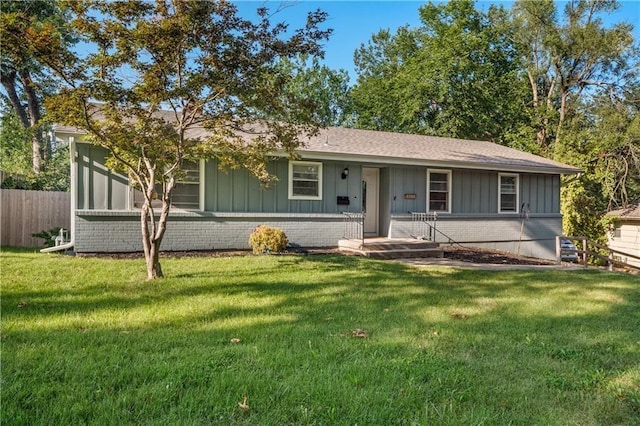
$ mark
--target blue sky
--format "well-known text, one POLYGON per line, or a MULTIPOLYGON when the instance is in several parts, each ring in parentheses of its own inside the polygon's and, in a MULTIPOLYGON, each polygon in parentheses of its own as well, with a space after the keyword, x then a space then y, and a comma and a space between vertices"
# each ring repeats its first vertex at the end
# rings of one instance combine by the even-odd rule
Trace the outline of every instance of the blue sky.
MULTIPOLYGON (((325 64, 332 69, 344 69, 349 72, 351 79, 350 83, 354 84, 356 78, 353 61, 353 53, 360 45, 369 41, 372 35, 382 29, 390 28, 393 32, 402 25, 416 26, 420 24, 418 16, 418 8, 427 2, 421 1, 308 1, 304 0, 284 2, 276 0, 260 1, 248 1, 236 0, 240 13, 248 18, 256 8, 263 5, 274 11, 283 3, 287 6, 273 18, 274 22, 284 21, 294 28, 302 26, 308 12, 319 8, 330 14, 326 25, 334 30, 329 42, 325 46, 325 64)), ((627 0, 620 2, 621 8, 604 22, 609 25, 618 22, 627 22, 634 25, 634 34, 636 41, 640 41, 640 0, 627 0)), ((476 1, 477 8, 486 8, 491 4, 501 4, 509 8, 513 1, 476 1)), ((558 1, 559 9, 564 7, 565 2, 558 1)))

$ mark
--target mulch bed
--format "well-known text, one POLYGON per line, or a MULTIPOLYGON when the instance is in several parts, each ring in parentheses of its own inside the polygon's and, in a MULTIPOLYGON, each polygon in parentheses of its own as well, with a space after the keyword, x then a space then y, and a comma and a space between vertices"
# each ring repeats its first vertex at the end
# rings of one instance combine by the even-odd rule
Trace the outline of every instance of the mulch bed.
MULTIPOLYGON (((547 265, 552 264, 555 262, 546 260, 515 255, 510 253, 493 250, 455 246, 443 247, 444 257, 448 259, 472 263, 489 264, 534 265, 547 265)), ((223 257, 252 256, 251 250, 213 250, 211 251, 183 251, 161 252, 161 258, 206 257, 211 257, 218 258, 223 257)), ((129 259, 144 258, 143 253, 139 252, 133 253, 94 253, 90 254, 84 253, 78 256, 122 259, 129 259)), ((340 253, 336 248, 316 248, 314 249, 303 249, 283 254, 286 255, 307 255, 330 254, 340 253)))
POLYGON ((456 246, 443 247, 444 257, 448 259, 466 262, 485 264, 498 264, 521 265, 548 265, 555 264, 554 261, 542 259, 520 256, 511 253, 494 250, 456 246))

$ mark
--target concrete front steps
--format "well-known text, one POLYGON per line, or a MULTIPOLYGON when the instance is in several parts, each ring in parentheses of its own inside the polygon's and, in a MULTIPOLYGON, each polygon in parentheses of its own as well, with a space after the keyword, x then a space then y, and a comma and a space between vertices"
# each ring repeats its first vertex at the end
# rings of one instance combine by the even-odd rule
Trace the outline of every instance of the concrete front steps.
POLYGON ((413 239, 366 238, 365 237, 364 243, 360 240, 351 240, 343 239, 338 242, 338 249, 346 253, 379 259, 418 258, 434 257, 439 258, 443 258, 443 252, 438 243, 423 240, 413 239))

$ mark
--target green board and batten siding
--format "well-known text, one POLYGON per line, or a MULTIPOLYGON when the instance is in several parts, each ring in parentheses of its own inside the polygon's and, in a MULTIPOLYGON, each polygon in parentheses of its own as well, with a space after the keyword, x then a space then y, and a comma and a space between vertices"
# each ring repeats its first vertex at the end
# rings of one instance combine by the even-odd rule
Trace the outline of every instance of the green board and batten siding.
MULTIPOLYGON (((206 211, 236 213, 325 213, 334 214, 343 211, 360 211, 361 169, 346 163, 324 161, 323 166, 323 200, 288 200, 288 163, 286 159, 280 159, 269 164, 269 171, 280 178, 270 189, 263 189, 257 179, 244 170, 221 171, 216 160, 205 161, 205 170, 206 182, 204 187, 205 199, 204 206, 206 211), (337 196, 348 196, 352 202, 350 206, 337 205, 337 196), (346 167, 351 169, 347 179, 341 179, 341 172, 346 167)), ((77 152, 78 210, 128 210, 130 193, 127 176, 108 170, 104 163, 108 154, 103 148, 81 143, 76 145, 77 152)))
MULTIPOLYGON (((454 170, 452 180, 452 196, 453 200, 452 209, 452 214, 496 214, 498 210, 498 172, 471 170, 454 170)), ((519 180, 520 189, 519 198, 519 204, 528 204, 531 213, 548 214, 558 214, 560 210, 560 175, 532 174, 519 173, 519 180)))
POLYGON ((351 167, 348 179, 341 179, 341 173, 345 167, 349 168, 349 164, 339 162, 323 161, 323 195, 322 200, 288 200, 288 160, 280 159, 270 163, 268 167, 269 172, 280 178, 268 189, 263 189, 257 179, 249 174, 246 170, 232 170, 228 171, 220 170, 216 160, 207 160, 205 168, 206 181, 205 186, 205 211, 222 212, 253 213, 325 213, 332 214, 350 210, 359 212, 360 184, 360 167, 351 167), (337 204, 337 196, 348 196, 351 201, 351 206, 341 206, 337 204))
POLYGON ((121 174, 110 171, 105 165, 105 160, 108 152, 103 148, 79 142, 76 146, 77 177, 78 191, 77 210, 123 210, 128 208, 129 187, 127 177, 121 174))
MULTIPOLYGON (((321 213, 333 214, 345 211, 360 211, 361 201, 361 165, 330 161, 323 161, 323 200, 288 200, 288 163, 286 159, 279 159, 269 164, 269 171, 280 178, 268 189, 263 189, 257 179, 244 170, 221 171, 216 160, 207 160, 205 164, 204 209, 211 212, 246 213, 321 213), (348 196, 352 205, 346 206, 337 204, 337 196, 348 196), (345 179, 340 178, 343 168, 349 168, 349 176, 345 179)), ((107 152, 102 148, 86 144, 77 144, 78 210, 128 210, 130 192, 126 176, 111 171, 104 165, 107 152)), ((411 211, 424 211, 426 204, 426 168, 415 166, 390 166, 382 169, 380 191, 381 211, 393 214, 405 214, 411 211), (415 198, 404 196, 411 193, 415 198)), ((498 173, 490 171, 453 169, 452 174, 452 214, 497 214, 498 173)), ((530 213, 557 214, 560 210, 560 175, 520 173, 520 204, 525 203, 529 205, 530 213)))

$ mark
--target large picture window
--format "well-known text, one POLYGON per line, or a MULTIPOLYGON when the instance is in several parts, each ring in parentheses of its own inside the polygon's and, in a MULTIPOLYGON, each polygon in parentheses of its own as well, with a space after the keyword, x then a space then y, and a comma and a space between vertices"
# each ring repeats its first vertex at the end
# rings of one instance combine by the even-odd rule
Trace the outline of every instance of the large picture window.
POLYGON ((499 174, 499 213, 518 213, 519 209, 518 207, 519 199, 519 176, 516 174, 499 174))
POLYGON ((445 170, 427 170, 427 208, 429 212, 442 212, 451 213, 451 171, 445 170))
MULTIPOLYGON (((172 194, 172 207, 188 210, 200 210, 200 165, 198 161, 184 161, 182 167, 184 175, 177 179, 172 194)), ((140 190, 136 189, 133 196, 134 200, 134 207, 139 208, 144 202, 144 197, 140 190)), ((158 207, 162 204, 161 199, 162 183, 156 183, 156 191, 158 195, 157 199, 152 202, 153 207, 158 207)))
POLYGON ((308 200, 322 200, 322 163, 318 162, 289 161, 289 199, 308 200))

